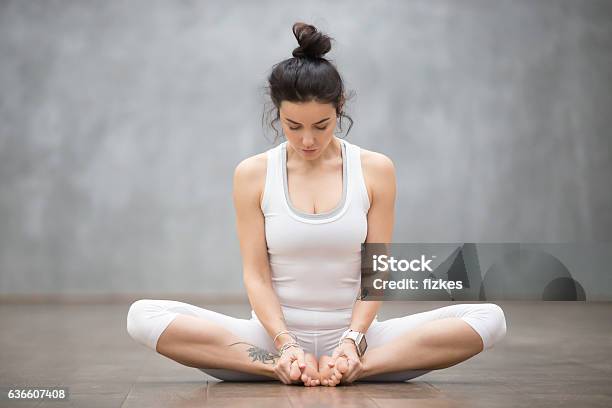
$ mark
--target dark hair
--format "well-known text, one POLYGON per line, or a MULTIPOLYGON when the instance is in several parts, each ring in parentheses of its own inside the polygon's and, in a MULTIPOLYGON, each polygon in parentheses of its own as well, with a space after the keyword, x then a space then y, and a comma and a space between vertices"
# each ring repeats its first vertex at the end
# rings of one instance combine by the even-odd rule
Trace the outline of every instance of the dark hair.
MULTIPOLYGON (((283 100, 299 103, 314 101, 320 103, 332 103, 340 120, 338 128, 342 132, 342 118, 346 117, 350 123, 347 133, 351 130, 353 121, 343 110, 347 99, 345 93, 343 81, 339 73, 333 64, 322 56, 330 51, 332 38, 320 32, 312 25, 300 22, 296 22, 293 26, 293 33, 300 45, 292 51, 293 57, 275 64, 268 78, 268 85, 265 89, 273 104, 267 115, 276 112, 275 118, 269 123, 276 133, 275 143, 279 135, 273 123, 280 119, 280 105, 283 100)), ((266 116, 264 113, 263 122, 266 116)))

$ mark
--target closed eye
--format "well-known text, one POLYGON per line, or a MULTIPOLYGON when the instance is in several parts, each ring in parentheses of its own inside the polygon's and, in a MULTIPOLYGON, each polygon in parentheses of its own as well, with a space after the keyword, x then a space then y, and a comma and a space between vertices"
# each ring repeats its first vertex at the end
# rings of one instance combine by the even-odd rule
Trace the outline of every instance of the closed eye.
MULTIPOLYGON (((288 127, 292 130, 297 130, 301 128, 301 126, 297 126, 299 127, 288 127)), ((315 128, 319 130, 323 130, 327 129, 327 126, 323 127, 323 128, 315 126, 315 128)))

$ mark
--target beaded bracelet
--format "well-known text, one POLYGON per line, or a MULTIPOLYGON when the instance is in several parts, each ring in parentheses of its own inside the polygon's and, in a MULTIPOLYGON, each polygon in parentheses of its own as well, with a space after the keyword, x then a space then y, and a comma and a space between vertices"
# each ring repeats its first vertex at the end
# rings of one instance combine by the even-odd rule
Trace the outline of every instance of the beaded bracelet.
POLYGON ((288 348, 296 346, 301 348, 300 344, 296 342, 288 342, 290 343, 285 343, 279 350, 279 356, 283 356, 282 355, 288 348))

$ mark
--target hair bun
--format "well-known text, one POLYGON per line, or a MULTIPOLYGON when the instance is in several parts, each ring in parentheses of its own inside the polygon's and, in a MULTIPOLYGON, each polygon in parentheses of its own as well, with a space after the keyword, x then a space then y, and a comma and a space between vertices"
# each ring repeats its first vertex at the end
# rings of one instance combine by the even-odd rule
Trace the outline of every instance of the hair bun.
POLYGON ((292 53, 293 57, 298 58, 320 58, 331 50, 331 38, 328 36, 320 32, 312 25, 301 22, 298 22, 293 25, 293 32, 299 44, 299 47, 295 48, 292 53))

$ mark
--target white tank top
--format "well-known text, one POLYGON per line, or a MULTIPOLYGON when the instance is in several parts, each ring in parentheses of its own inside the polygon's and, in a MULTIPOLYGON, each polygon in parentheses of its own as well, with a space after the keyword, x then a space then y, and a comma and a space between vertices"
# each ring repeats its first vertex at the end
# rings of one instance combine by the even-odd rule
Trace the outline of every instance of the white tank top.
MULTIPOLYGON (((265 232, 273 287, 279 299, 287 325, 292 328, 308 330, 333 329, 349 326, 353 305, 359 294, 361 271, 361 244, 365 241, 367 233, 367 213, 370 206, 361 166, 360 147, 338 138, 341 143, 343 192, 341 200, 333 210, 316 214, 309 214, 295 208, 289 200, 286 165, 287 157, 287 141, 267 150, 267 172, 261 207, 265 218, 265 232)), ((257 318, 252 309, 252 318, 257 318)))

